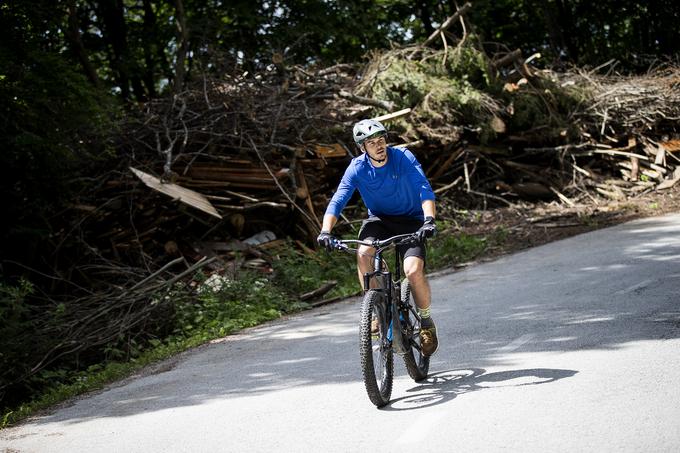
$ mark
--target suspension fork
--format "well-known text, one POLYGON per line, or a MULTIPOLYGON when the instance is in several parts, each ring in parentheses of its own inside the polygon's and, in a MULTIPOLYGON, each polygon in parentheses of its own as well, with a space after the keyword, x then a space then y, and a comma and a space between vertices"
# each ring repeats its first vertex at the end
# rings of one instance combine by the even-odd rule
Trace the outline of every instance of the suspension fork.
POLYGON ((402 355, 407 353, 410 349, 411 345, 405 340, 403 332, 402 322, 406 322, 406 320, 402 318, 401 309, 401 287, 400 283, 401 277, 401 268, 400 255, 397 251, 396 255, 395 272, 395 280, 389 279, 390 293, 390 306, 393 322, 393 341, 394 349, 397 353, 402 355))
POLYGON ((394 338, 393 342, 395 351, 399 354, 404 354, 408 352, 411 346, 407 340, 405 340, 403 333, 402 322, 406 322, 406 320, 402 318, 401 309, 401 287, 400 283, 401 279, 401 255, 397 250, 395 254, 395 281, 390 280, 391 292, 391 304, 390 304, 393 321, 393 329, 396 334, 392 334, 394 338))

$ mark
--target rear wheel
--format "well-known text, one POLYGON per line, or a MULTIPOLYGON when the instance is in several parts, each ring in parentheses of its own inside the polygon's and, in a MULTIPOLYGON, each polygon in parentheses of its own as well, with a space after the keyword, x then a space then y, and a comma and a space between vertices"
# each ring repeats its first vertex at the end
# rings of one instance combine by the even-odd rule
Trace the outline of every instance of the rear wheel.
POLYGON ((360 330, 360 347, 361 365, 366 389, 371 402, 378 407, 382 407, 388 403, 391 395, 393 379, 393 352, 389 333, 390 329, 385 300, 383 293, 375 290, 370 290, 365 294, 362 304, 360 330))
POLYGON ((423 355, 421 350, 420 339, 420 319, 417 315, 415 302, 411 294, 410 287, 408 280, 404 279, 401 285, 401 291, 402 307, 408 307, 408 311, 403 315, 408 317, 408 323, 403 324, 408 326, 404 341, 411 345, 410 350, 403 356, 405 365, 410 376, 416 382, 423 380, 427 377, 429 369, 430 358, 423 355))

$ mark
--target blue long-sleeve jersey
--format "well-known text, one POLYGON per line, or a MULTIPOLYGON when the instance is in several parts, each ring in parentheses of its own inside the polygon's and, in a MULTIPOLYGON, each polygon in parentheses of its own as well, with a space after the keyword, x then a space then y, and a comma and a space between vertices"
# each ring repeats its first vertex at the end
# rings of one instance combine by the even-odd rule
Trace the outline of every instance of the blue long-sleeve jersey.
POLYGON ((347 168, 338 187, 327 208, 326 213, 338 217, 355 191, 358 189, 370 216, 378 216, 382 215, 415 217, 423 219, 422 201, 427 200, 435 200, 435 195, 419 163, 415 157, 408 149, 388 147, 387 152, 388 159, 386 165, 379 167, 374 167, 369 158, 365 153, 353 159, 347 168))

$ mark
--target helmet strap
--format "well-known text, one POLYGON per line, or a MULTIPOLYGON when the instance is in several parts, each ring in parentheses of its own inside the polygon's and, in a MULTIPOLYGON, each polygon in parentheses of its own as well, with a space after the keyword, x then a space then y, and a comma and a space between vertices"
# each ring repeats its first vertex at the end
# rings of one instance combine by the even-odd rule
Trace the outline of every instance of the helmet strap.
POLYGON ((368 157, 372 160, 378 163, 380 163, 385 162, 386 158, 380 159, 376 159, 374 158, 367 152, 368 157))
POLYGON ((378 163, 382 163, 386 161, 387 157, 386 157, 382 159, 377 159, 371 156, 363 143, 362 146, 361 144, 362 149, 370 159, 378 163))

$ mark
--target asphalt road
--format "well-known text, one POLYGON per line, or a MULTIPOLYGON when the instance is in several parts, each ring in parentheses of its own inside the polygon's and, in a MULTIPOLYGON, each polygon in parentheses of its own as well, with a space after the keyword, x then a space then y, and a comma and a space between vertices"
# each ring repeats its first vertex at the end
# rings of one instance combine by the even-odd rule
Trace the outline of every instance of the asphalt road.
POLYGON ((0 452, 400 452, 404 451, 631 452, 680 452, 680 229, 680 214, 638 221, 556 242, 451 274, 433 277, 434 313, 438 325, 441 345, 431 364, 431 377, 422 383, 412 382, 398 359, 392 403, 380 411, 369 402, 360 377, 358 348, 358 299, 346 301, 263 326, 185 354, 156 368, 155 372, 133 378, 16 427, 0 431, 0 452))

